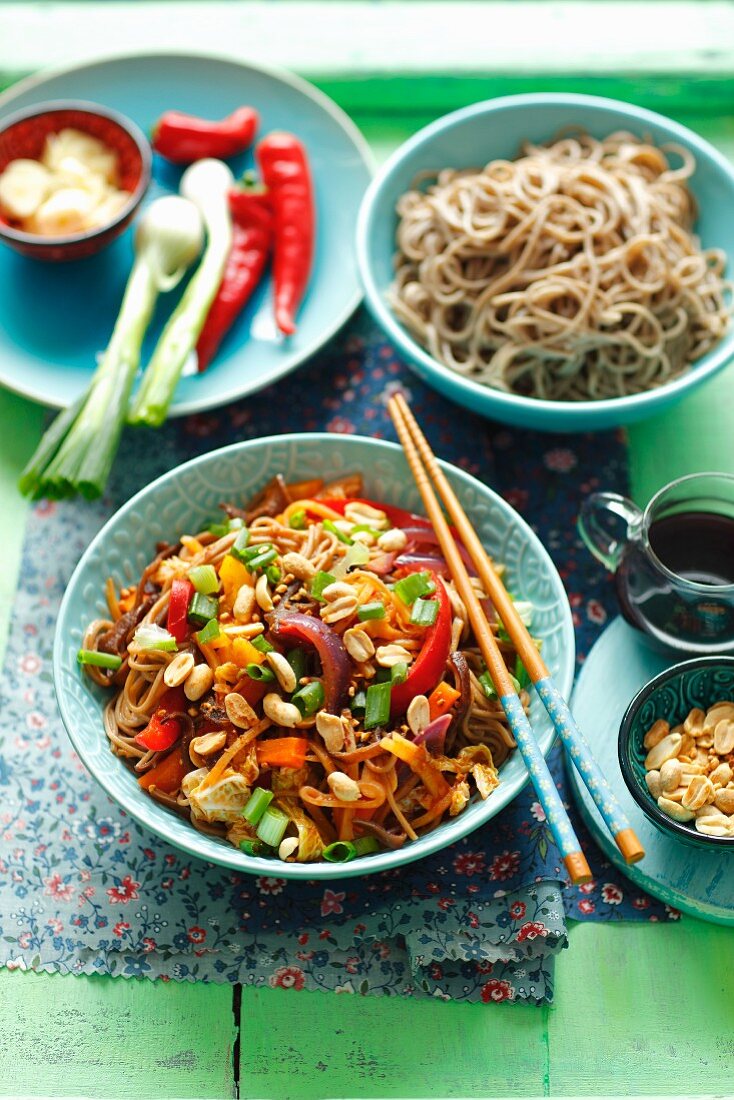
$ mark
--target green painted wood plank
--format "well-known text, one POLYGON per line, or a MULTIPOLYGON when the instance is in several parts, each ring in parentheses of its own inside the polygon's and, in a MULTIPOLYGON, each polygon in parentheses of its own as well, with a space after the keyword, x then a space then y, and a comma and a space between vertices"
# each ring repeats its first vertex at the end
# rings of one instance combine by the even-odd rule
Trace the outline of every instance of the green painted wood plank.
POLYGON ((144 979, 110 979, 82 976, 67 977, 0 971, 0 1095, 17 1098, 37 1096, 107 1098, 126 1100, 130 1098, 223 1098, 236 1096, 231 1057, 235 1036, 231 986, 154 983, 144 979))
POLYGON ((734 363, 720 375, 690 396, 683 402, 660 416, 631 427, 629 431, 629 458, 632 495, 639 504, 644 505, 658 489, 673 479, 684 474, 712 470, 734 473, 734 363))
POLYGON ((242 995, 241 1030, 240 1095, 271 1100, 319 1100, 330 1097, 513 1097, 545 1095, 548 1071, 547 1010, 526 1006, 467 1005, 440 1002, 246 988, 242 995))
POLYGON ((571 947, 557 968, 556 1002, 549 1016, 550 1067, 549 1082, 551 1096, 621 1095, 625 1096, 732 1095, 734 1052, 734 930, 689 919, 676 924, 578 925, 572 929, 571 947))

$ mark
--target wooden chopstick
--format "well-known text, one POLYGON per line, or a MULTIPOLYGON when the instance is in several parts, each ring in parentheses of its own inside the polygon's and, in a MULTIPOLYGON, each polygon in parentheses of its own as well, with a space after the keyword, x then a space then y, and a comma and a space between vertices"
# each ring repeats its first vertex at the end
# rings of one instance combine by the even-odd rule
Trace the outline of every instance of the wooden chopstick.
POLYGON ((388 406, 410 468, 439 542, 450 573, 465 606, 482 655, 545 814, 573 883, 579 885, 591 880, 592 875, 546 762, 535 738, 486 617, 471 584, 469 576, 414 443, 401 405, 394 396, 388 406))
POLYGON ((498 574, 440 467, 428 443, 403 396, 397 393, 393 400, 412 441, 430 476, 477 570, 478 575, 517 651, 573 763, 586 786, 626 862, 630 864, 641 860, 646 853, 593 756, 590 748, 578 727, 562 695, 552 680, 549 671, 498 574))

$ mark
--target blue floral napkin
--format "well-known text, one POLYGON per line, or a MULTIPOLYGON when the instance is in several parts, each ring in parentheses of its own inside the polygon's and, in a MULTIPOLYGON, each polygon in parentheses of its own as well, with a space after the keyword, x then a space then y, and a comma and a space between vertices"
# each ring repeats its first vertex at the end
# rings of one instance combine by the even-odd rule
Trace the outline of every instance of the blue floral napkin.
MULTIPOLYGON (((597 879, 578 889, 565 885, 561 858, 531 788, 525 791, 495 820, 447 850, 394 872, 337 882, 290 883, 276 876, 253 878, 188 858, 138 827, 97 786, 74 755, 58 716, 52 688, 51 651, 55 618, 64 587, 85 546, 116 507, 155 476, 192 456, 241 438, 293 430, 322 430, 392 436, 384 402, 397 385, 407 390, 436 452, 491 484, 535 527, 555 560, 569 592, 581 659, 613 610, 609 584, 578 542, 574 521, 579 498, 597 488, 625 490, 625 457, 621 435, 554 437, 504 429, 453 407, 415 381, 363 320, 287 383, 287 402, 275 389, 213 413, 174 422, 158 433, 127 433, 108 496, 98 504, 40 502, 30 513, 0 702, 6 731, 0 757, 0 965, 50 971, 260 984, 289 988, 472 1000, 543 1003, 552 1000, 554 958, 567 944, 566 919, 663 919, 671 913, 624 880, 589 839, 573 807, 569 809, 597 879)), ((567 793, 561 755, 556 749, 550 763, 560 791, 567 793)))

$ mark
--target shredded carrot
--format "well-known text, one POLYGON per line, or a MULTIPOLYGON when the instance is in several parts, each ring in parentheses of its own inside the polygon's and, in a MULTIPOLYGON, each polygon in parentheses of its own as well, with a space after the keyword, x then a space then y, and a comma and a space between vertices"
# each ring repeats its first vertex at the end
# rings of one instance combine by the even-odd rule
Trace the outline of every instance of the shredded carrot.
POLYGON ((228 765, 239 752, 265 729, 269 727, 270 719, 264 719, 238 737, 216 762, 208 774, 202 781, 198 791, 209 787, 222 776, 228 765))
POLYGON ((449 789, 447 793, 440 799, 432 805, 426 813, 415 819, 413 823, 415 827, 420 828, 441 816, 450 805, 453 795, 452 789, 449 789))
POLYGON ((461 692, 452 687, 443 680, 437 686, 429 697, 430 719, 432 721, 446 713, 461 696, 461 692))
POLYGON ((412 771, 419 775, 429 792, 436 798, 443 798, 449 788, 440 771, 430 757, 427 751, 423 745, 417 745, 398 735, 393 735, 382 740, 383 747, 408 764, 412 771))
POLYGON ((295 769, 299 769, 304 765, 309 743, 306 738, 296 737, 283 737, 259 743, 256 748, 258 763, 263 767, 275 767, 295 769))

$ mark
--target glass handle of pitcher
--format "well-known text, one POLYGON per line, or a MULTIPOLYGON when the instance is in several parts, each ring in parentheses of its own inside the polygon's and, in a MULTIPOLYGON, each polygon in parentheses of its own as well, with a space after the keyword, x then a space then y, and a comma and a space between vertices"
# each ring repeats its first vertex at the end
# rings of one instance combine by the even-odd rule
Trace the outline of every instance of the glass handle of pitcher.
POLYGON ((593 555, 611 572, 615 572, 619 564, 626 544, 641 521, 642 513, 633 501, 619 494, 608 492, 599 492, 589 496, 582 504, 577 522, 579 532, 584 542, 593 555), (615 518, 625 521, 624 535, 620 538, 619 523, 614 523, 615 518))

